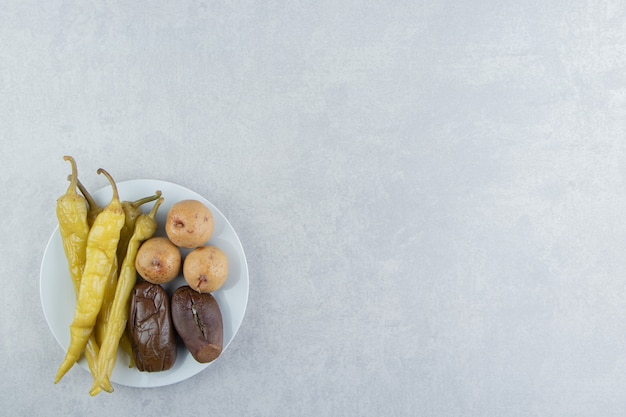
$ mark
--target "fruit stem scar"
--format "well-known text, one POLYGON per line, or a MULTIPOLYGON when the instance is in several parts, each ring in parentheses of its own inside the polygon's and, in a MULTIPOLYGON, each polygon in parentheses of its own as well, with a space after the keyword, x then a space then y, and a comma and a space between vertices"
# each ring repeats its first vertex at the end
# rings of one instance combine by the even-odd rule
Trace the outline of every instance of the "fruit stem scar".
POLYGON ((198 279, 198 281, 197 288, 198 292, 202 292, 200 290, 202 285, 209 281, 205 275, 200 275, 198 279))

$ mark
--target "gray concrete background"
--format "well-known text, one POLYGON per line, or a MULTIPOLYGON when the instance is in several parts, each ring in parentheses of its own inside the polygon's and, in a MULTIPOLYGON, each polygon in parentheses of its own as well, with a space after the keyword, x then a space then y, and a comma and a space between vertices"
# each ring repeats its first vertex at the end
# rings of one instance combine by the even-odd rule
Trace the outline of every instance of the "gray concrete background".
POLYGON ((284 2, 224 1, 8 1, 0 10, 0 143, 2 238, 0 333, 0 406, 4 415, 53 416, 145 415, 226 416, 622 416, 626 414, 626 282, 626 5, 617 1, 496 2, 412 1, 365 2, 355 1, 284 2), (215 365, 182 383, 155 389, 117 387, 114 394, 89 398, 90 374, 76 367, 56 386, 52 382, 63 353, 47 327, 38 297, 39 267, 47 239, 56 225, 54 200, 65 191, 68 166, 62 155, 75 156, 91 189, 105 184, 94 172, 103 166, 118 180, 153 178, 179 183, 204 195, 228 217, 242 240, 250 268, 250 293, 246 318, 232 345, 215 365))

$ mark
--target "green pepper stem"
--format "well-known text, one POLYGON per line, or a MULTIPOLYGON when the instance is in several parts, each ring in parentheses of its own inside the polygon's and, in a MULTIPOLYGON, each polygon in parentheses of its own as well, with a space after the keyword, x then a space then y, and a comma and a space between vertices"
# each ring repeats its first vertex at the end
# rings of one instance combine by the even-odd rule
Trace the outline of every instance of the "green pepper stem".
POLYGON ((80 191, 86 199, 90 207, 90 208, 94 208, 98 206, 97 204, 91 195, 81 182, 79 178, 77 181, 77 185, 80 191))
POLYGON ((119 196, 116 184, 112 177, 105 169, 101 168, 100 167, 97 171, 97 175, 103 174, 107 178, 111 185, 113 190, 113 194, 112 201, 119 201, 119 196))
POLYGON ((77 165, 73 157, 67 155, 62 158, 66 161, 68 161, 71 163, 72 171, 70 182, 70 184, 67 191, 67 194, 77 194, 76 189, 78 180, 77 169, 77 165))
POLYGON ((142 198, 135 201, 131 203, 131 204, 133 208, 137 208, 146 203, 152 201, 157 200, 160 196, 161 198, 162 192, 159 190, 157 190, 154 195, 142 198))
POLYGON ((160 197, 156 202, 153 207, 148 216, 150 219, 154 219, 158 210, 160 205, 163 203, 164 199, 163 197, 160 197))

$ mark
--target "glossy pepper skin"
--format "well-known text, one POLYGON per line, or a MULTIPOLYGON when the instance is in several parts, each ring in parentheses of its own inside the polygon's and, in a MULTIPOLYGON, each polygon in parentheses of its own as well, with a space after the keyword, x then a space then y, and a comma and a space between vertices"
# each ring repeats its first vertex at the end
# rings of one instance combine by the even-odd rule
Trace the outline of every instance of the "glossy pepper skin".
MULTIPOLYGON (((68 261, 69 270, 77 300, 79 294, 81 281, 86 261, 86 250, 89 231, 87 202, 76 190, 78 179, 76 161, 70 156, 64 156, 64 160, 69 161, 72 166, 72 174, 68 177, 70 184, 66 193, 57 200, 56 213, 59 225, 59 229, 65 254, 68 261)), ((91 374, 96 375, 96 364, 99 351, 98 346, 94 337, 90 337, 85 348, 85 355, 91 374)))
MULTIPOLYGON (((109 274, 109 278, 106 284, 102 307, 98 316, 95 329, 97 344, 101 345, 104 339, 110 316, 121 267, 125 256, 129 241, 132 235, 137 218, 142 214, 141 206, 146 203, 158 199, 162 193, 159 190, 154 195, 142 198, 133 202, 127 201, 122 201, 122 209, 124 210, 125 218, 124 226, 122 227, 116 253, 116 258, 109 274)), ((126 352, 132 357, 132 347, 128 338, 122 344, 126 352)), ((131 361, 131 366, 134 362, 135 361, 131 361)))
POLYGON ((58 370, 55 380, 56 384, 79 358, 93 331, 102 304, 106 282, 114 260, 121 229, 124 223, 124 214, 115 184, 110 175, 104 169, 99 169, 97 174, 104 174, 111 183, 113 190, 113 196, 110 203, 96 218, 88 236, 86 254, 86 262, 80 285, 79 295, 73 321, 70 326, 70 344, 64 360, 58 370))
MULTIPOLYGON (((117 258, 115 258, 108 275, 103 298, 103 302, 94 328, 93 335, 98 346, 101 344, 105 330, 106 321, 108 318, 110 307, 114 294, 118 276, 118 266, 119 262, 117 258)), ((87 201, 89 209, 87 213, 87 220, 90 228, 92 227, 96 218, 103 210, 103 208, 99 206, 83 184, 78 179, 77 186, 87 201)), ((132 355, 132 348, 130 348, 129 355, 132 355)))
MULTIPOLYGON (((93 333, 95 336, 96 341, 100 346, 105 330, 105 326, 109 313, 110 305, 112 302, 118 275, 118 259, 115 258, 108 275, 104 293, 102 306, 97 318, 93 333)), ((94 199, 83 184, 79 180, 77 186, 87 201, 89 209, 87 215, 87 220, 90 228, 92 227, 97 217, 103 210, 94 199)))
POLYGON ((110 315, 110 311, 118 279, 118 269, 119 261, 116 255, 115 257, 106 281, 102 303, 96 322, 94 329, 94 333, 99 347, 102 343, 108 319, 110 315))
MULTIPOLYGON (((133 201, 122 201, 122 206, 125 216, 125 221, 120 233, 120 238, 116 253, 117 254, 115 264, 112 268, 110 276, 105 293, 103 305, 96 324, 96 340, 100 346, 105 338, 106 328, 109 322, 116 289, 129 242, 132 236, 138 217, 143 214, 141 207, 146 203, 157 200, 163 193, 157 190, 154 195, 149 196, 133 201)), ((130 361, 129 367, 135 366, 132 350, 132 346, 128 334, 123 333, 119 342, 119 344, 125 352, 129 355, 130 361)))
POLYGON ((141 214, 136 220, 133 233, 128 243, 117 285, 109 319, 107 323, 105 335, 102 342, 98 362, 98 374, 90 392, 92 396, 98 394, 101 388, 108 392, 112 392, 110 379, 116 360, 116 354, 120 339, 125 331, 129 314, 129 299, 136 282, 137 273, 135 266, 135 261, 138 250, 142 242, 153 236, 157 229, 156 214, 164 198, 159 198, 148 215, 141 214))
POLYGON ((161 191, 157 190, 154 195, 145 197, 132 202, 123 200, 122 205, 125 215, 125 223, 120 233, 120 240, 118 245, 117 254, 119 262, 119 269, 121 273, 123 261, 127 253, 129 242, 134 232, 136 222, 143 213, 141 207, 145 204, 157 200, 161 197, 162 193, 161 191))
MULTIPOLYGON (((100 312, 96 323, 95 333, 97 337, 97 341, 101 343, 104 337, 106 324, 110 313, 110 307, 112 303, 125 251, 120 248, 126 247, 134 229, 134 224, 138 216, 142 214, 141 207, 145 203, 156 200, 162 193, 158 190, 154 195, 137 200, 133 202, 125 201, 121 202, 125 215, 125 223, 120 232, 120 239, 118 243, 117 258, 110 272, 103 302, 103 307, 100 312)), ((90 228, 99 213, 104 209, 99 206, 83 184, 78 180, 77 185, 80 191, 88 202, 89 209, 87 217, 90 228)), ((129 367, 135 367, 130 339, 126 332, 121 337, 119 344, 122 349, 126 352, 130 360, 129 367)))
POLYGON ((76 192, 77 180, 77 169, 75 160, 70 156, 65 156, 64 160, 69 161, 72 166, 72 175, 70 175, 71 181, 66 193, 57 200, 56 213, 59 224, 59 229, 65 254, 67 258, 71 278, 73 282, 75 289, 79 288, 86 258, 86 250, 89 227, 87 223, 87 204, 84 198, 76 192))
POLYGON ((103 210, 103 208, 99 206, 88 191, 81 182, 79 178, 77 181, 77 186, 87 202, 88 205, 87 220, 89 227, 93 227, 92 226, 98 214, 100 214, 103 210))

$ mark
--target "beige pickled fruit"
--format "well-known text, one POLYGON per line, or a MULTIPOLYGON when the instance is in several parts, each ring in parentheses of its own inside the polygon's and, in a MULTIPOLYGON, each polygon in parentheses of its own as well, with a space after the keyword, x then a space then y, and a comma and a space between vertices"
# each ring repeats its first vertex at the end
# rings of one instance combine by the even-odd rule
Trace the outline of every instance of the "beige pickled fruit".
POLYGON ((152 237, 144 242, 140 247, 137 253, 135 265, 139 275, 147 281, 154 284, 163 284, 171 281, 178 276, 181 268, 182 258, 180 249, 165 237, 152 237))
POLYGON ((221 288, 228 276, 228 261, 226 255, 218 248, 214 246, 203 246, 195 249, 186 255, 183 265, 183 276, 188 285, 193 289, 202 293, 208 293, 216 291, 221 288))
POLYGON ((214 229, 214 220, 210 209, 201 202, 197 200, 193 200, 189 199, 180 201, 174 204, 168 212, 165 227, 166 234, 172 243, 181 248, 192 249, 200 246, 206 243, 212 236, 214 229))

